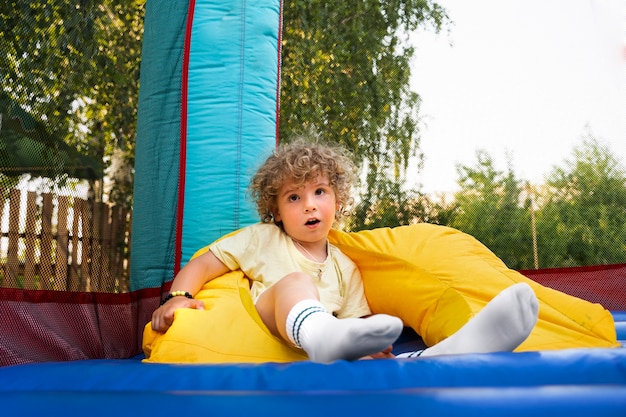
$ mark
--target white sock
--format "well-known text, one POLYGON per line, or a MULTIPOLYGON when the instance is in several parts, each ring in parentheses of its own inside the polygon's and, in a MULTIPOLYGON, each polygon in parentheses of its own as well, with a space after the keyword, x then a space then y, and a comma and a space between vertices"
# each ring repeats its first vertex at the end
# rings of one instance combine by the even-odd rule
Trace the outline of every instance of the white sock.
POLYGON ((355 360, 368 355, 380 352, 395 342, 404 327, 402 321, 396 317, 379 314, 364 319, 356 318, 338 319, 326 311, 322 305, 316 300, 304 300, 299 302, 293 307, 288 315, 286 326, 287 333, 292 343, 306 351, 311 361, 321 363, 328 363, 338 360, 355 360))
POLYGON ((422 354, 425 350, 418 350, 416 351, 407 352, 401 353, 396 355, 395 358, 413 358, 421 356, 422 354))
POLYGON ((449 354, 484 353, 503 351, 512 351, 520 345, 529 335, 537 322, 538 314, 538 302, 536 296, 530 286, 525 283, 518 283, 502 291, 458 331, 446 339, 435 345, 422 351, 410 352, 395 356, 399 357, 433 356, 449 354))

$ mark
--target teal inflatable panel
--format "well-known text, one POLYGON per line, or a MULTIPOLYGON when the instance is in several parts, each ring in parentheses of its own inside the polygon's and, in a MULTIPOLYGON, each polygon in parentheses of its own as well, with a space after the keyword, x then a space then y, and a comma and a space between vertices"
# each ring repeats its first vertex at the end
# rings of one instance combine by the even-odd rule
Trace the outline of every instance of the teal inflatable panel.
POLYGON ((147 3, 146 10, 139 105, 131 255, 131 290, 159 287, 174 277, 174 273, 198 250, 224 234, 258 221, 258 216, 247 196, 248 181, 260 162, 276 145, 279 77, 279 46, 281 15, 280 1, 198 0, 189 2, 153 0, 147 3))
POLYGON ((184 210, 182 216, 182 266, 195 252, 223 235, 260 220, 256 210, 246 195, 250 177, 276 144, 278 68, 278 48, 280 5, 279 1, 197 1, 194 13, 189 60, 187 103, 187 123, 184 201, 184 210))
POLYGON ((179 168, 181 89, 185 34, 188 6, 187 1, 151 0, 146 3, 144 35, 143 39, 136 142, 130 274, 130 286, 132 291, 144 288, 159 287, 164 280, 172 279, 175 247, 176 213, 176 204, 178 196, 178 174, 179 168))

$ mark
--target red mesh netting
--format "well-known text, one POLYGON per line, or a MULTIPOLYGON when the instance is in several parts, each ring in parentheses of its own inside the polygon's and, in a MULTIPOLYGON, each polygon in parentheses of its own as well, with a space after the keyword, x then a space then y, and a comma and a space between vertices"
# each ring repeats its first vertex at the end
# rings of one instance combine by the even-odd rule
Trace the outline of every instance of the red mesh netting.
POLYGON ((141 353, 141 338, 144 326, 150 319, 152 312, 158 305, 161 295, 161 288, 143 290, 120 294, 24 290, 5 288, 0 288, 0 366, 47 361, 60 361, 103 358, 128 358, 141 353))
MULTIPOLYGON (((120 294, 27 290, 0 288, 0 366, 34 362, 110 358, 129 358, 141 353, 141 340, 144 326, 149 320, 166 287, 147 289, 120 294)), ((612 311, 626 311, 626 264, 605 266, 566 268, 522 271, 523 274, 545 286, 600 304, 612 311)))
POLYGON ((617 311, 626 311, 626 264, 618 264, 616 265, 609 265, 586 267, 558 268, 520 271, 526 276, 543 285, 592 302, 600 304, 608 310, 617 311))

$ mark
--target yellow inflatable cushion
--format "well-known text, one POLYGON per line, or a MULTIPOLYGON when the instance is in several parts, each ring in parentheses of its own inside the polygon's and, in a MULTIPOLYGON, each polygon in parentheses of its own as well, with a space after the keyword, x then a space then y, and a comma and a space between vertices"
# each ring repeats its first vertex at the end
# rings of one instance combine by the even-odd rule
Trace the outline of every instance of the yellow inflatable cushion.
POLYGON ((280 339, 272 335, 262 322, 254 306, 249 290, 249 282, 241 271, 232 271, 205 284, 195 298, 204 301, 206 310, 184 309, 175 310, 173 325, 163 335, 152 330, 149 323, 145 326, 143 338, 143 348, 147 362, 174 363, 228 363, 241 362, 252 363, 275 362, 287 362, 308 359, 305 353, 289 346, 280 339))
POLYGON ((431 346, 453 334, 502 290, 518 282, 526 282, 534 289, 539 301, 539 320, 533 332, 517 351, 541 350, 586 347, 618 347, 612 314, 603 307, 543 286, 510 269, 484 245, 471 236, 449 227, 427 224, 418 225, 349 233, 333 231, 329 239, 357 263, 362 274, 367 299, 373 312, 396 315, 421 335, 427 345, 431 346))
MULTIPOLYGON (((612 315, 600 305, 591 303, 542 286, 505 266, 500 259, 474 238, 455 229, 429 224, 419 224, 391 229, 384 228, 353 233, 332 230, 329 240, 355 261, 361 270, 366 294, 373 312, 396 315, 421 335, 427 345, 431 346, 454 333, 500 291, 517 282, 527 282, 534 290, 540 302, 539 320, 531 335, 517 350, 522 351, 590 347, 618 347, 612 315)), ((248 289, 248 281, 240 271, 234 271, 206 284, 195 297, 205 302, 205 310, 180 309, 176 311, 173 326, 164 334, 152 332, 149 322, 144 331, 143 346, 147 362, 186 363, 278 362, 304 360, 307 356, 273 336, 263 324, 254 307, 248 289)), ((195 256, 205 251, 208 247, 199 251, 195 256)))

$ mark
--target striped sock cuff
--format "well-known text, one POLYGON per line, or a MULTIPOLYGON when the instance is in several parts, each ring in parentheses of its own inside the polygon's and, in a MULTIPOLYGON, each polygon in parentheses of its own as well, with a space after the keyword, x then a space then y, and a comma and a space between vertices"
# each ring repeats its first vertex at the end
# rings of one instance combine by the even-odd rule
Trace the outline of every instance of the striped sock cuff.
POLYGON ((298 347, 302 348, 300 341, 300 335, 304 321, 313 314, 318 313, 326 313, 325 309, 317 300, 304 300, 297 303, 291 310, 288 315, 286 325, 286 332, 291 342, 298 347))
POLYGON ((416 351, 406 352, 396 355, 396 358, 413 358, 421 356, 424 351, 425 350, 418 350, 416 351))

